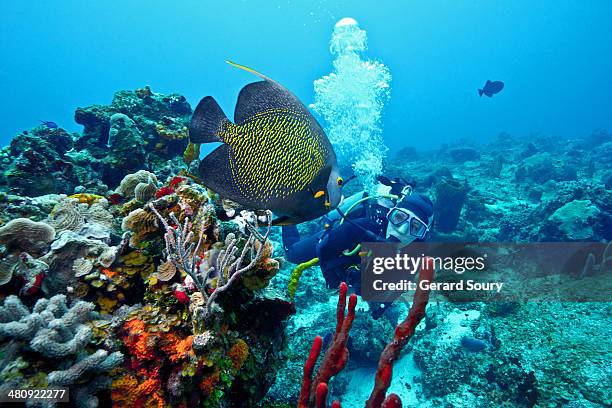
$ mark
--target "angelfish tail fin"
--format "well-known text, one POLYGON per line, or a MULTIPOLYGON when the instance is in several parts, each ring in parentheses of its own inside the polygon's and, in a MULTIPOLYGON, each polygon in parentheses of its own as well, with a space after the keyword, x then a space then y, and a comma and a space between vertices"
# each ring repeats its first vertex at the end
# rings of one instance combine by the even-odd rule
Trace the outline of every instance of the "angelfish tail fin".
POLYGON ((484 92, 483 89, 478 89, 478 92, 480 97, 482 96, 484 92))
POLYGON ((223 142, 219 135, 219 131, 223 128, 223 125, 230 122, 214 98, 210 96, 206 96, 198 104, 191 119, 189 126, 189 130, 190 142, 195 143, 223 142))

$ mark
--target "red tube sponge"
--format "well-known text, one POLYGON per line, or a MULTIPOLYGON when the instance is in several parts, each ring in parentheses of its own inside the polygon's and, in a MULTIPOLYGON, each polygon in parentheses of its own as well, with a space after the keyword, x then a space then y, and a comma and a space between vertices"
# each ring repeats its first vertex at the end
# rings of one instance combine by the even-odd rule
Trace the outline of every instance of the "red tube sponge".
MULTIPOLYGON (((402 349, 414 334, 416 327, 425 315, 425 309, 429 299, 429 290, 422 290, 419 284, 413 298, 413 302, 408 314, 407 318, 396 327, 393 339, 389 342, 381 354, 379 360, 374 387, 370 396, 366 403, 366 408, 377 408, 382 407, 383 402, 392 405, 383 405, 387 407, 401 407, 401 402, 397 395, 391 394, 385 401, 385 394, 391 383, 393 364, 398 359, 402 349), (395 403, 389 399, 397 400, 395 403)), ((432 281, 434 276, 434 267, 432 259, 427 259, 426 263, 426 267, 421 269, 419 273, 419 283, 422 281, 432 281)))

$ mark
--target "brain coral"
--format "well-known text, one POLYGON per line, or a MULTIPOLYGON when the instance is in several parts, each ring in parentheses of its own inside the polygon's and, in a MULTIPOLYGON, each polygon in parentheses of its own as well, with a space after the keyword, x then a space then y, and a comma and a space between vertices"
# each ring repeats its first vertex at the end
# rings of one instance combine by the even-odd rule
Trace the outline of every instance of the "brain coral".
POLYGON ((138 184, 143 183, 147 183, 151 181, 156 184, 158 181, 156 176, 152 173, 145 170, 140 170, 135 173, 126 175, 122 180, 116 192, 126 197, 132 197, 138 184))
POLYGON ((139 202, 146 203, 155 197, 155 195, 157 188, 154 182, 150 178, 148 182, 142 182, 138 184, 135 188, 134 193, 135 197, 139 202))
POLYGON ((79 232, 85 223, 85 217, 78 207, 79 201, 75 199, 66 198, 57 204, 49 216, 49 222, 55 229, 58 233, 64 231, 72 231, 79 232))
POLYGON ((42 222, 35 222, 27 218, 18 218, 8 222, 7 224, 0 228, 0 243, 5 244, 10 251, 16 249, 33 254, 39 253, 45 246, 55 238, 55 232, 54 228, 47 224, 42 222))

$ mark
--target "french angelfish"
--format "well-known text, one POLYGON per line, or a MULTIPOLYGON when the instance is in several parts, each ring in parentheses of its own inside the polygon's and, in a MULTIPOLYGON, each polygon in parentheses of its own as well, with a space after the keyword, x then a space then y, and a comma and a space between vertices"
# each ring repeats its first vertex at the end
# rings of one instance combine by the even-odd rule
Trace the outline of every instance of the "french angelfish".
POLYGON ((478 90, 479 95, 480 97, 484 94, 489 97, 491 97, 495 94, 499 93, 504 87, 504 82, 500 81, 495 81, 487 80, 483 88, 478 90))
POLYGON ((317 218, 335 208, 341 202, 343 181, 338 172, 335 153, 329 140, 320 125, 299 99, 277 82, 247 67, 226 61, 231 65, 255 74, 264 80, 246 85, 239 93, 234 114, 234 124, 229 120, 213 97, 207 96, 200 101, 193 114, 189 128, 191 143, 223 142, 200 162, 199 173, 202 184, 226 198, 236 202, 246 208, 257 210, 269 209, 277 216, 274 225, 294 224, 317 218))

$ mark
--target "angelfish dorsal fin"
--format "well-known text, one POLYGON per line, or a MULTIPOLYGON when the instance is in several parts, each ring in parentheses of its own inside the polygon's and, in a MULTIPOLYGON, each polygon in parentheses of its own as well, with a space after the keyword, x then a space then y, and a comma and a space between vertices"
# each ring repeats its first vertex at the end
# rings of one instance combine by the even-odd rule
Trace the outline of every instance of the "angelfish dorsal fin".
POLYGON ((265 80, 269 81, 274 82, 273 80, 257 71, 251 68, 234 62, 229 60, 226 60, 226 64, 227 63, 239 69, 241 69, 254 74, 260 77, 265 80))
POLYGON ((263 81, 254 82, 243 87, 239 94, 234 115, 234 123, 239 125, 256 114, 266 111, 276 109, 282 109, 306 115, 310 115, 308 109, 300 102, 298 98, 283 86, 277 82, 253 69, 230 61, 226 61, 228 64, 256 75, 263 79, 263 81))

